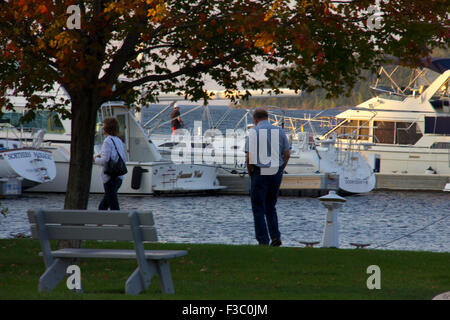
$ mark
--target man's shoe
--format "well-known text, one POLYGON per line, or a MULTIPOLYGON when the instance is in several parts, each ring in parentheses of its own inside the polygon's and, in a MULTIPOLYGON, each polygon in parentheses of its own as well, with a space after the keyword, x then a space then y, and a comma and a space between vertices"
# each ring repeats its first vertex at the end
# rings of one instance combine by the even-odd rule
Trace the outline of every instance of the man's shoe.
POLYGON ((270 247, 271 246, 277 247, 282 245, 282 243, 280 239, 275 239, 270 243, 270 247))

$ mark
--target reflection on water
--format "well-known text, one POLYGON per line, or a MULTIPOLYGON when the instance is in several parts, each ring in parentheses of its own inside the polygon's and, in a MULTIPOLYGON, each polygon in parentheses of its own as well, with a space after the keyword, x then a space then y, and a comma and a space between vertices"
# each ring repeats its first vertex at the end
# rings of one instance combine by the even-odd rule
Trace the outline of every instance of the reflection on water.
MULTIPOLYGON (((187 196, 173 197, 127 196, 119 195, 122 210, 153 210, 159 235, 159 242, 193 243, 251 244, 255 244, 252 213, 249 196, 201 196, 193 197, 187 196)), ((387 192, 377 191, 364 195, 346 197, 347 202, 338 214, 340 248, 350 248, 349 242, 371 243, 370 249, 422 228, 450 214, 448 206, 450 194, 441 192, 387 192)), ((325 209, 317 198, 295 197, 280 197, 277 206, 283 246, 302 246, 298 241, 321 241, 325 220, 325 209)), ((26 211, 30 209, 49 208, 59 209, 63 207, 64 194, 25 194, 19 199, 2 199, 2 205, 9 208, 6 218, 0 218, 0 238, 9 238, 16 234, 30 234, 26 211)), ((450 217, 379 249, 440 251, 450 252, 450 217)), ((102 195, 90 195, 89 209, 96 209, 102 195)))

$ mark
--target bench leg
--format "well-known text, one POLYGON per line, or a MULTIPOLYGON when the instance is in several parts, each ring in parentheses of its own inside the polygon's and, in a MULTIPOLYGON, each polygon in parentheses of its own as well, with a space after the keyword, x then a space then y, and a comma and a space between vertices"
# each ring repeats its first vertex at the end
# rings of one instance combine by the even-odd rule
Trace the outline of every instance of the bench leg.
POLYGON ((52 291, 66 275, 67 268, 71 263, 71 259, 56 259, 52 264, 44 273, 41 277, 39 281, 39 292, 46 291, 52 291))
POLYGON ((168 294, 174 294, 175 292, 171 275, 169 263, 167 260, 161 260, 157 261, 158 274, 160 279, 160 282, 163 293, 168 294))
POLYGON ((147 261, 148 270, 143 274, 138 267, 128 279, 125 286, 125 290, 126 294, 136 295, 148 288, 154 275, 158 273, 160 281, 162 292, 166 294, 175 294, 169 263, 167 260, 159 260, 157 261, 147 261))
POLYGON ((136 295, 148 288, 154 275, 157 273, 157 269, 155 265, 151 262, 147 262, 148 267, 146 272, 141 272, 139 266, 127 280, 125 286, 125 290, 126 294, 136 295))

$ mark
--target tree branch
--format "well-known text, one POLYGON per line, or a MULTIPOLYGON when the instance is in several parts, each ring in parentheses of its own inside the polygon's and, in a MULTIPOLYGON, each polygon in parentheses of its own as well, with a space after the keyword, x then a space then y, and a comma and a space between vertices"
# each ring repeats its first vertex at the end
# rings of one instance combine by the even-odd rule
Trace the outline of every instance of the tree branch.
POLYGON ((139 32, 135 31, 131 31, 126 37, 121 47, 114 56, 113 60, 103 76, 100 80, 108 84, 113 84, 120 74, 126 64, 132 56, 136 55, 135 47, 139 44, 139 32))
POLYGON ((197 74, 208 70, 223 63, 232 59, 237 56, 241 55, 245 51, 244 49, 240 49, 231 54, 220 59, 215 59, 209 64, 198 64, 194 66, 181 68, 177 71, 170 73, 162 75, 149 75, 137 80, 121 84, 118 88, 114 93, 115 98, 119 97, 127 91, 134 87, 139 86, 148 82, 163 81, 169 80, 173 79, 182 75, 191 74, 197 74))

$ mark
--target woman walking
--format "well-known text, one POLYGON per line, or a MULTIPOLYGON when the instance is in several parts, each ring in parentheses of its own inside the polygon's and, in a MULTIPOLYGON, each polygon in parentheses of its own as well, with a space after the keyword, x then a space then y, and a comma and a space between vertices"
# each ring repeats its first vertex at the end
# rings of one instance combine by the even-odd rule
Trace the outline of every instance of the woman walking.
POLYGON ((117 177, 111 176, 105 173, 105 166, 111 158, 116 163, 119 159, 119 155, 125 163, 126 161, 126 157, 122 140, 117 136, 119 132, 119 123, 117 119, 112 117, 103 119, 103 132, 106 136, 102 146, 101 153, 94 158, 95 163, 103 166, 101 177, 103 181, 105 193, 103 198, 98 207, 99 210, 120 210, 117 192, 121 185, 124 176, 119 176, 117 177))

